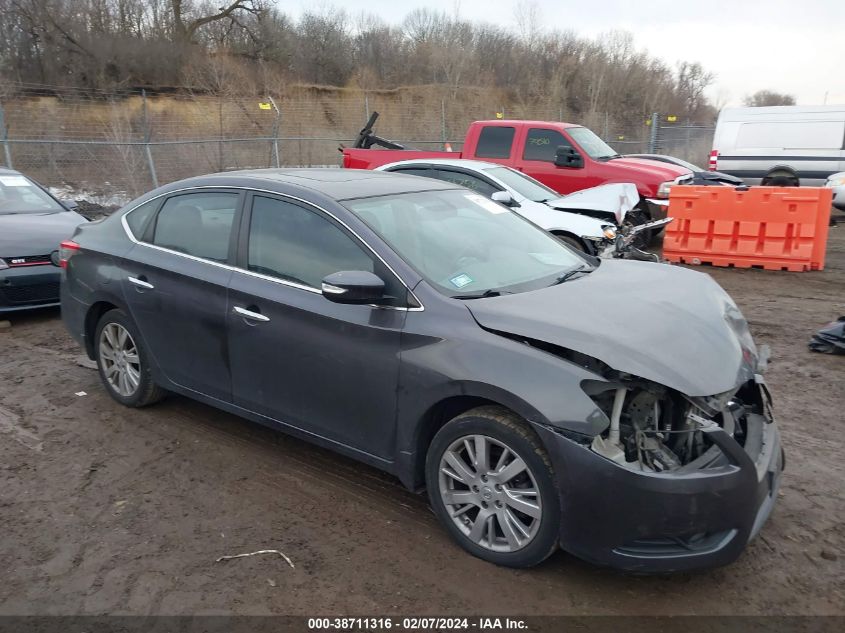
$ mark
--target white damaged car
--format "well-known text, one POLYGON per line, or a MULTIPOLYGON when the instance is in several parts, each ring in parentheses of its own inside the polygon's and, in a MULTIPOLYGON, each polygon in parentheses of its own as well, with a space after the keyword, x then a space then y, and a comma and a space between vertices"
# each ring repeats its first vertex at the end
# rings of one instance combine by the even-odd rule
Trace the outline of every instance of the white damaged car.
POLYGON ((623 183, 602 185, 563 196, 534 179, 514 169, 493 163, 461 159, 417 159, 396 162, 380 166, 377 170, 432 178, 461 185, 509 207, 524 217, 582 252, 596 256, 613 243, 627 213, 633 209, 640 200, 635 184, 623 183))

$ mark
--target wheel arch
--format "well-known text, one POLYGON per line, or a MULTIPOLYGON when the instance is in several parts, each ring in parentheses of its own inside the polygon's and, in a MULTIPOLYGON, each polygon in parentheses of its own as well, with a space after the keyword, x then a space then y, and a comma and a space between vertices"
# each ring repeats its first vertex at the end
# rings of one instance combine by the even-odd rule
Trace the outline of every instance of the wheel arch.
POLYGON ((425 487, 425 462, 428 449, 436 433, 447 423, 454 418, 472 409, 482 406, 496 406, 507 410, 527 421, 545 421, 544 417, 535 409, 518 397, 491 386, 486 389, 479 385, 462 385, 458 393, 442 396, 428 406, 412 423, 412 431, 405 447, 399 447, 397 462, 397 475, 405 486, 412 490, 419 491, 425 487))
POLYGON ((553 229, 548 231, 553 235, 560 237, 567 237, 572 239, 579 243, 586 254, 594 254, 595 252, 593 245, 579 236, 569 231, 561 229, 553 229))
POLYGON ((784 172, 788 174, 789 176, 794 178, 798 186, 800 186, 800 178, 798 173, 794 167, 784 164, 779 164, 769 168, 761 180, 761 184, 766 179, 777 173, 784 172))
POLYGON ((111 296, 99 296, 94 301, 87 309, 84 320, 84 333, 85 351, 89 358, 93 360, 95 358, 94 349, 95 330, 98 322, 104 314, 113 309, 120 309, 126 311, 125 306, 115 298, 111 296))

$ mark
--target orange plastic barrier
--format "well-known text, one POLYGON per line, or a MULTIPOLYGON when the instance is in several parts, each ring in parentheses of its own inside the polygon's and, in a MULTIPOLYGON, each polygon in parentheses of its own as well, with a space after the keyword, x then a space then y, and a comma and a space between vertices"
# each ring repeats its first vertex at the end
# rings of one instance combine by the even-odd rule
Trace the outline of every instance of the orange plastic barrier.
POLYGON ((746 191, 738 191, 732 187, 712 186, 675 186, 670 191, 669 215, 676 219, 665 228, 664 257, 672 262, 746 268, 759 267, 769 270, 807 271, 823 270, 833 190, 826 188, 751 187, 746 191))

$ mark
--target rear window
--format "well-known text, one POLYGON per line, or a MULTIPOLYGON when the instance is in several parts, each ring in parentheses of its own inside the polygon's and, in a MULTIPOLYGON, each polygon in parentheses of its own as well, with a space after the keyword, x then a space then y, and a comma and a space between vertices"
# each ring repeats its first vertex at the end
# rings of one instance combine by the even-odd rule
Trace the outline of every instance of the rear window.
POLYGON ((133 235, 137 239, 142 239, 150 219, 157 208, 160 201, 156 199, 147 202, 134 209, 126 215, 126 221, 133 235))
POLYGON ((222 262, 227 259, 231 232, 239 195, 235 193, 191 193, 172 197, 166 200, 156 219, 153 244, 197 257, 222 262))
POLYGON ((515 132, 515 128, 511 127, 497 126, 487 126, 482 129, 480 134, 475 156, 486 158, 509 158, 511 154, 511 149, 515 132))

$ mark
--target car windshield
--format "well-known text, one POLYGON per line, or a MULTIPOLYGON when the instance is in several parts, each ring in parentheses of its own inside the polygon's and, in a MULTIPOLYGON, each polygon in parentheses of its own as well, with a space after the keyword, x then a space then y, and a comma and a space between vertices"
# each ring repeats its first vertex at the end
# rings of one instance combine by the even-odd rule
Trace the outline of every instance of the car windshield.
POLYGON ((468 299, 482 296, 529 291, 556 283, 569 271, 587 265, 585 259, 519 215, 479 194, 464 190, 447 190, 392 195, 346 201, 345 205, 389 244, 393 250, 439 291, 448 296, 468 299))
POLYGON ((545 202, 549 200, 561 197, 558 193, 532 178, 514 170, 504 167, 496 167, 483 170, 492 177, 498 179, 511 189, 528 199, 535 202, 545 202))
POLYGON ((573 127, 566 130, 569 135, 580 147, 585 152, 592 158, 597 160, 619 156, 620 155, 591 130, 583 127, 573 127))
POLYGON ((66 210, 61 205, 36 184, 24 176, 17 174, 0 174, 0 214, 37 213, 54 212, 66 210))

